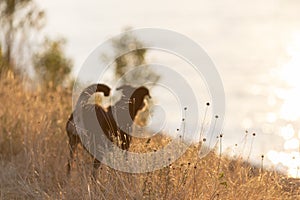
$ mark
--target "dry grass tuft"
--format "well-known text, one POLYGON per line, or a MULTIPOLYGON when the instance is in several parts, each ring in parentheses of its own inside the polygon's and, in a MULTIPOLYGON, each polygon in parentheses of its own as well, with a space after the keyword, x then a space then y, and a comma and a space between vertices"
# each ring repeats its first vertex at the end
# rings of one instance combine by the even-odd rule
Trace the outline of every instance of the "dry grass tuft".
MULTIPOLYGON (((155 172, 142 174, 131 174, 119 172, 104 166, 99 170, 98 182, 93 182, 90 175, 92 164, 92 160, 88 154, 80 149, 70 179, 66 174, 66 167, 68 155, 67 137, 65 131, 65 123, 71 110, 71 92, 63 89, 54 92, 40 91, 25 91, 23 82, 12 76, 5 76, 0 79, 0 100, 1 104, 0 109, 0 199, 295 199, 300 198, 300 192, 297 180, 293 180, 274 172, 265 170, 262 172, 258 169, 240 160, 231 160, 227 158, 221 158, 213 153, 198 161, 198 145, 192 146, 181 158, 171 165, 155 172)), ((135 140, 130 151, 143 152, 157 150, 168 143, 171 139, 158 134, 150 140, 135 140)))

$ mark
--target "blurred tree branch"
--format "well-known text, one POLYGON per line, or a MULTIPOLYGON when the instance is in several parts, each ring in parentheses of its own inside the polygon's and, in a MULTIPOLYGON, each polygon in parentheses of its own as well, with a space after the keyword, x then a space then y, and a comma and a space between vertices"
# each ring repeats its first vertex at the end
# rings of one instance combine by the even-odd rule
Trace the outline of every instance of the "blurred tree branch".
POLYGON ((24 46, 24 41, 29 38, 28 35, 32 34, 32 31, 38 31, 44 26, 45 22, 45 15, 44 11, 38 9, 36 5, 33 0, 0 0, 0 39, 2 46, 2 54, 4 64, 0 68, 0 74, 5 70, 12 70, 16 73, 17 61, 21 58, 14 54, 18 51, 26 52, 28 54, 29 49, 25 44, 24 46))
MULTIPOLYGON (((125 33, 119 40, 113 40, 112 45, 115 55, 119 55, 121 51, 122 52, 128 52, 128 53, 117 58, 115 61, 114 75, 116 80, 121 79, 122 84, 130 84, 142 85, 146 81, 152 82, 153 86, 160 79, 160 75, 153 71, 150 67, 146 65, 146 60, 147 49, 143 48, 143 43, 140 39, 133 35, 129 33, 125 33), (139 70, 138 67, 145 64, 144 70, 139 70), (125 76, 124 76, 127 72, 131 72, 125 76)), ((125 28, 125 31, 132 29, 130 28, 125 28)))
POLYGON ((43 49, 41 52, 34 55, 33 60, 34 68, 38 79, 42 84, 44 86, 48 89, 56 89, 57 86, 62 85, 70 73, 73 65, 71 60, 65 56, 63 49, 64 45, 67 42, 63 39, 54 40, 46 39, 44 43, 43 49))

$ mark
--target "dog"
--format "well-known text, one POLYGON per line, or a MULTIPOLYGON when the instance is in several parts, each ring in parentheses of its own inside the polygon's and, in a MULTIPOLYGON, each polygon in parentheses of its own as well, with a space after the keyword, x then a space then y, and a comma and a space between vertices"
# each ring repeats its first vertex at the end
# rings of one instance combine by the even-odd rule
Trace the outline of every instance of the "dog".
MULTIPOLYGON (((87 104, 79 106, 81 117, 82 123, 84 131, 88 132, 92 135, 98 135, 99 132, 101 132, 113 143, 123 150, 127 150, 129 149, 132 137, 129 133, 131 131, 133 123, 139 111, 143 109, 145 105, 144 101, 146 97, 152 98, 151 97, 147 88, 143 86, 139 87, 133 87, 129 85, 124 85, 116 89, 118 91, 122 91, 122 95, 121 99, 114 104, 106 109, 99 105, 95 104, 87 104)), ((101 165, 101 158, 98 157, 98 159, 94 157, 93 166, 93 176, 95 179, 97 170, 101 165)), ((73 152, 75 151, 77 144, 82 142, 81 141, 77 131, 76 142, 71 143, 70 147, 72 154, 70 151, 70 159, 73 159, 73 152)), ((68 173, 70 173, 71 165, 69 161, 68 168, 68 173)), ((97 144, 103 144, 103 141, 97 141, 97 144)))
MULTIPOLYGON (((69 175, 70 174, 72 161, 74 156, 74 154, 78 144, 82 142, 81 141, 77 130, 75 125, 74 118, 74 114, 75 110, 74 110, 67 121, 66 126, 66 130, 68 137, 69 141, 70 157, 68 161, 67 167, 67 171, 69 175)), ((94 93, 101 92, 105 95, 103 96, 109 96, 111 90, 107 85, 103 84, 92 84, 83 90, 80 95, 77 101, 75 109, 79 109, 78 108, 86 105, 89 99, 94 93)))

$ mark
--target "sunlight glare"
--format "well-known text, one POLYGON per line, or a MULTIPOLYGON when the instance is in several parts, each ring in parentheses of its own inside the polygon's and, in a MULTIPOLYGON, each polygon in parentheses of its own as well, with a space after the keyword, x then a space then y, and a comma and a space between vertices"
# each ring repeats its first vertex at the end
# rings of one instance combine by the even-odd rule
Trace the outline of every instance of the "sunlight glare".
MULTIPOLYGON (((295 178, 300 176, 299 170, 300 164, 300 132, 299 128, 295 124, 300 118, 300 108, 299 104, 300 100, 300 38, 300 32, 294 34, 292 38, 292 42, 288 45, 287 49, 287 53, 289 57, 289 61, 280 67, 277 71, 279 78, 284 82, 281 88, 276 88, 274 92, 276 97, 281 100, 282 104, 280 106, 279 112, 277 116, 280 119, 285 120, 286 126, 281 127, 279 131, 284 140, 284 151, 269 151, 267 155, 269 160, 275 165, 281 164, 287 168, 287 175, 295 178)), ((274 121, 276 116, 271 113, 270 112, 267 116, 268 122, 274 121)), ((269 105, 275 102, 272 98, 269 98, 269 105)))
POLYGON ((300 118, 300 108, 298 105, 300 101, 300 80, 299 76, 300 72, 300 33, 296 33, 293 37, 293 42, 288 46, 287 51, 287 52, 290 57, 290 58, 289 62, 285 64, 281 67, 280 74, 280 78, 286 83, 287 83, 290 88, 284 91, 281 91, 281 95, 276 95, 284 101, 280 111, 281 118, 282 118, 289 121, 295 121, 300 118))
POLYGON ((295 33, 293 36, 293 41, 287 48, 287 52, 288 54, 291 58, 289 62, 282 66, 281 76, 283 79, 283 80, 287 82, 290 86, 295 87, 299 87, 300 79, 299 80, 299 75, 300 57, 300 33, 295 33))
POLYGON ((292 125, 290 124, 289 124, 286 126, 281 128, 280 130, 281 136, 285 139, 283 140, 288 140, 292 138, 294 136, 295 132, 295 131, 292 125))
POLYGON ((280 160, 277 152, 272 150, 268 152, 267 156, 269 160, 271 160, 272 163, 276 165, 280 163, 280 160))
POLYGON ((296 178, 300 178, 300 173, 299 175, 300 171, 299 172, 300 168, 299 167, 295 167, 293 168, 289 168, 288 171, 288 176, 291 177, 296 178))
POLYGON ((277 117, 275 113, 271 112, 267 114, 267 121, 270 123, 274 123, 277 119, 277 117))
POLYGON ((284 144, 284 148, 285 150, 298 149, 299 147, 299 140, 295 138, 294 138, 290 140, 287 140, 284 144))
POLYGON ((281 163, 283 166, 287 167, 287 171, 288 176, 296 178, 298 177, 299 179, 300 175, 299 171, 300 163, 300 159, 299 152, 293 152, 289 153, 283 152, 279 152, 272 150, 273 151, 269 151, 267 154, 268 159, 275 165, 277 165, 281 163))
MULTIPOLYGON (((284 102, 280 110, 280 114, 281 118, 286 120, 289 121, 295 121, 300 118, 300 108, 298 105, 300 101, 300 88, 295 88, 285 93, 284 98, 283 97, 284 102)), ((299 85, 300 87, 300 83, 299 81, 299 85)), ((300 79, 299 80, 300 82, 300 79)))

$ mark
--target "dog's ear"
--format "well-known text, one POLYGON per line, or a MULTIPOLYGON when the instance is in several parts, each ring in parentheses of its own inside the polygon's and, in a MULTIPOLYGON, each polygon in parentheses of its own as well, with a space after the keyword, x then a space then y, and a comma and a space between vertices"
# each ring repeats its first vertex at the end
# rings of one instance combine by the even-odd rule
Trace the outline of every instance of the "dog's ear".
POLYGON ((110 91, 111 91, 110 87, 106 86, 108 85, 102 84, 97 84, 97 90, 95 91, 99 92, 103 92, 104 96, 109 96, 110 95, 110 91))
POLYGON ((139 96, 141 98, 145 98, 147 95, 150 99, 151 97, 151 96, 149 92, 149 89, 144 86, 140 86, 142 87, 137 88, 135 92, 137 96, 139 96))

